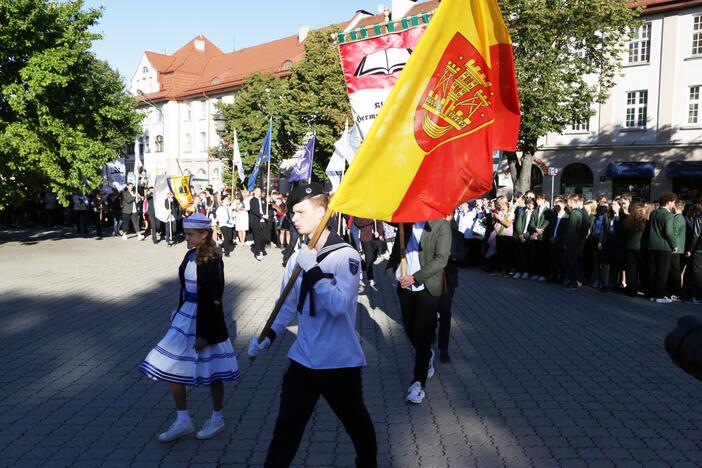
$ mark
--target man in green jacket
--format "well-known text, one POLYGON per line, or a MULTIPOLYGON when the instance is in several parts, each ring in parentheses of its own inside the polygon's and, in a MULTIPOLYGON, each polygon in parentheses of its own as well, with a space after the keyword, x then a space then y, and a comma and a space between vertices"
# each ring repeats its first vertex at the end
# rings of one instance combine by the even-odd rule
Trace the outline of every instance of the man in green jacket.
POLYGON ((434 375, 432 343, 437 321, 440 297, 444 291, 444 270, 450 257, 452 238, 450 224, 445 218, 430 221, 400 225, 404 229, 406 272, 401 271, 400 233, 399 232, 386 268, 386 273, 389 277, 397 278, 398 284, 397 292, 400 305, 404 329, 415 351, 414 378, 407 392, 405 401, 417 404, 421 403, 425 396, 426 379, 434 375))
POLYGON ((682 284, 681 269, 685 248, 687 224, 683 214, 685 206, 685 200, 676 200, 674 206, 672 221, 674 233, 675 245, 677 252, 672 254, 667 286, 668 292, 667 297, 674 301, 679 300, 682 292, 682 284))
POLYGON ((649 292, 650 300, 658 303, 667 304, 673 301, 665 295, 665 291, 671 264, 671 255, 677 253, 672 210, 677 199, 676 193, 664 192, 660 199, 660 207, 652 213, 649 218, 648 243, 649 281, 649 292))
POLYGON ((581 195, 572 193, 567 198, 567 203, 569 210, 569 218, 564 235, 566 257, 567 283, 566 285, 568 289, 577 289, 578 285, 578 279, 582 271, 583 261, 583 254, 584 240, 587 236, 589 228, 589 219, 583 212, 583 199, 581 195))

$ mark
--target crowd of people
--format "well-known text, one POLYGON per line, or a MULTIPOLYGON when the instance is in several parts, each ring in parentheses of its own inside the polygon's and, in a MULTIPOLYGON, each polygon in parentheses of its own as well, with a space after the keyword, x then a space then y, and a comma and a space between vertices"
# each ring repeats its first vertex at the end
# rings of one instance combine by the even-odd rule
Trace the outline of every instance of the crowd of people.
POLYGON ((686 299, 697 304, 702 303, 702 201, 685 202, 672 193, 664 193, 657 202, 634 202, 628 193, 609 199, 603 195, 589 201, 579 194, 555 197, 552 207, 542 194, 528 192, 513 198, 479 199, 462 204, 456 212, 456 227, 464 238, 466 265, 479 266, 492 275, 502 275, 517 279, 558 283, 575 290, 585 283, 603 292, 620 291, 632 296, 643 295, 653 301, 665 304, 686 299))

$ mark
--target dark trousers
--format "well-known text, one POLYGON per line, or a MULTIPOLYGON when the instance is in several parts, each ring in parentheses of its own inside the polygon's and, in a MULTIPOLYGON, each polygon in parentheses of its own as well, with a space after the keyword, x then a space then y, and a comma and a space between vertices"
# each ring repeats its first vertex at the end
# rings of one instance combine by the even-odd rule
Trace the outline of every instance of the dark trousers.
POLYGON ((158 234, 160 233, 161 223, 155 216, 150 216, 149 219, 149 227, 151 234, 152 241, 154 244, 158 243, 158 234))
POLYGON ((356 467, 377 467, 377 448, 375 432, 372 421, 363 402, 361 368, 349 368, 322 370, 313 370, 292 361, 283 379, 279 412, 264 466, 268 468, 287 468, 293 460, 304 433, 306 425, 312 414, 319 397, 323 396, 331 408, 340 420, 353 442, 356 453, 356 467))
POLYGON ((503 235, 502 236, 498 235, 496 238, 496 244, 498 263, 498 271, 502 270, 505 272, 510 272, 514 266, 515 237, 503 235))
POLYGON ((228 256, 232 250, 232 246, 233 246, 232 242, 233 228, 225 226, 220 226, 220 230, 222 234, 223 239, 222 246, 223 251, 226 256, 228 256))
POLYGON ((75 210, 74 212, 76 221, 77 233, 82 234, 88 234, 87 219, 87 211, 83 210, 75 210))
POLYGON ((365 260, 365 270, 368 281, 374 279, 373 266, 378 257, 379 249, 379 242, 375 240, 369 240, 371 241, 361 242, 364 254, 365 260))
POLYGON ((702 299, 702 251, 693 252, 692 261, 692 266, 694 278, 694 296, 698 299, 702 299))
POLYGON ((670 270, 669 268, 667 287, 668 296, 674 295, 679 297, 682 291, 681 270, 681 264, 682 254, 675 253, 671 255, 670 262, 670 270))
POLYGON ((516 271, 520 273, 529 273, 529 250, 531 241, 528 240, 522 243, 519 239, 515 239, 515 249, 516 271))
POLYGON ((265 249, 265 237, 264 228, 267 224, 255 220, 252 224, 251 229, 253 237, 254 244, 253 245, 254 253, 257 255, 262 255, 265 249))
POLYGON ((574 242, 566 246, 566 263, 567 279, 570 284, 576 284, 582 272, 583 258, 583 241, 578 242, 574 242))
POLYGON ((424 387, 426 383, 428 369, 431 356, 431 347, 437 322, 437 314, 439 307, 439 298, 431 295, 425 290, 415 292, 398 287, 398 295, 405 332, 415 351, 414 382, 418 381, 424 387))
POLYGON ((471 238, 472 239, 466 239, 465 243, 467 251, 467 266, 473 267, 482 265, 483 251, 483 240, 471 238))
POLYGON ((547 247, 546 242, 542 240, 529 241, 529 272, 533 275, 546 277, 548 270, 547 261, 548 263, 547 247))
POLYGON ((549 269, 549 273, 552 280, 559 282, 565 279, 564 259, 565 258, 563 245, 558 242, 549 242, 548 245, 549 269))
POLYGON ((129 229, 130 221, 132 225, 135 233, 139 234, 139 226, 138 213, 123 213, 122 216, 123 223, 122 224, 122 230, 125 235, 128 233, 129 229))
POLYGON ((454 294, 456 288, 449 285, 448 290, 441 295, 439 302, 439 314, 438 337, 438 348, 442 351, 447 351, 449 342, 452 315, 451 314, 451 308, 454 294))
POLYGON ((648 250, 649 276, 649 295, 654 298, 661 298, 665 296, 666 284, 668 278, 671 262, 671 258, 672 252, 668 251, 652 250, 648 250))
POLYGON ((102 229, 103 219, 101 219, 101 214, 98 210, 98 212, 93 213, 93 219, 95 223, 96 229, 96 233, 98 237, 102 237, 103 233, 102 229))
POLYGON ((283 252, 283 264, 287 266, 287 262, 294 252, 300 237, 295 227, 291 225, 290 228, 290 242, 283 252))
POLYGON ((626 292, 630 296, 636 296, 639 290, 638 283, 638 279, 641 272, 641 252, 638 250, 627 249, 625 253, 625 267, 627 282, 626 292))

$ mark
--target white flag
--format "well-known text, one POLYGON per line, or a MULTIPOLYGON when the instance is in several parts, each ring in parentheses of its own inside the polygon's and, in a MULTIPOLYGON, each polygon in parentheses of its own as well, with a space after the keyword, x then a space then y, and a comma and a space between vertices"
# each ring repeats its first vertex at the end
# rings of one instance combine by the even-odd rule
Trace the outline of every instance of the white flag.
POLYGON ((170 211, 166 205, 169 190, 167 176, 165 175, 155 175, 154 194, 151 202, 154 203, 155 215, 157 219, 163 222, 168 222, 170 219, 170 211))
POLYGON ((243 162, 241 157, 237 134, 236 129, 234 129, 233 152, 233 163, 234 167, 237 167, 240 181, 243 182, 245 179, 245 175, 243 166, 243 162))

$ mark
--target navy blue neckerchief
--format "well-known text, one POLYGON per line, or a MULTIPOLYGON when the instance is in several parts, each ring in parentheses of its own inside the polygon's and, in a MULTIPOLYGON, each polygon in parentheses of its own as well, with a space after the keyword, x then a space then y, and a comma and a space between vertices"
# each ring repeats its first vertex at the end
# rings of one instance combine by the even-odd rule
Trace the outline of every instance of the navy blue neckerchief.
MULTIPOLYGON (((301 285, 297 311, 301 314, 304 308, 304 305, 308 295, 310 300, 310 317, 316 316, 314 298, 314 294, 310 294, 315 284, 323 278, 333 279, 334 275, 330 273, 324 273, 319 266, 317 266, 302 274, 301 285)), ((324 246, 317 255, 317 262, 319 263, 330 254, 335 251, 345 247, 352 248, 336 232, 331 231, 324 246)))

